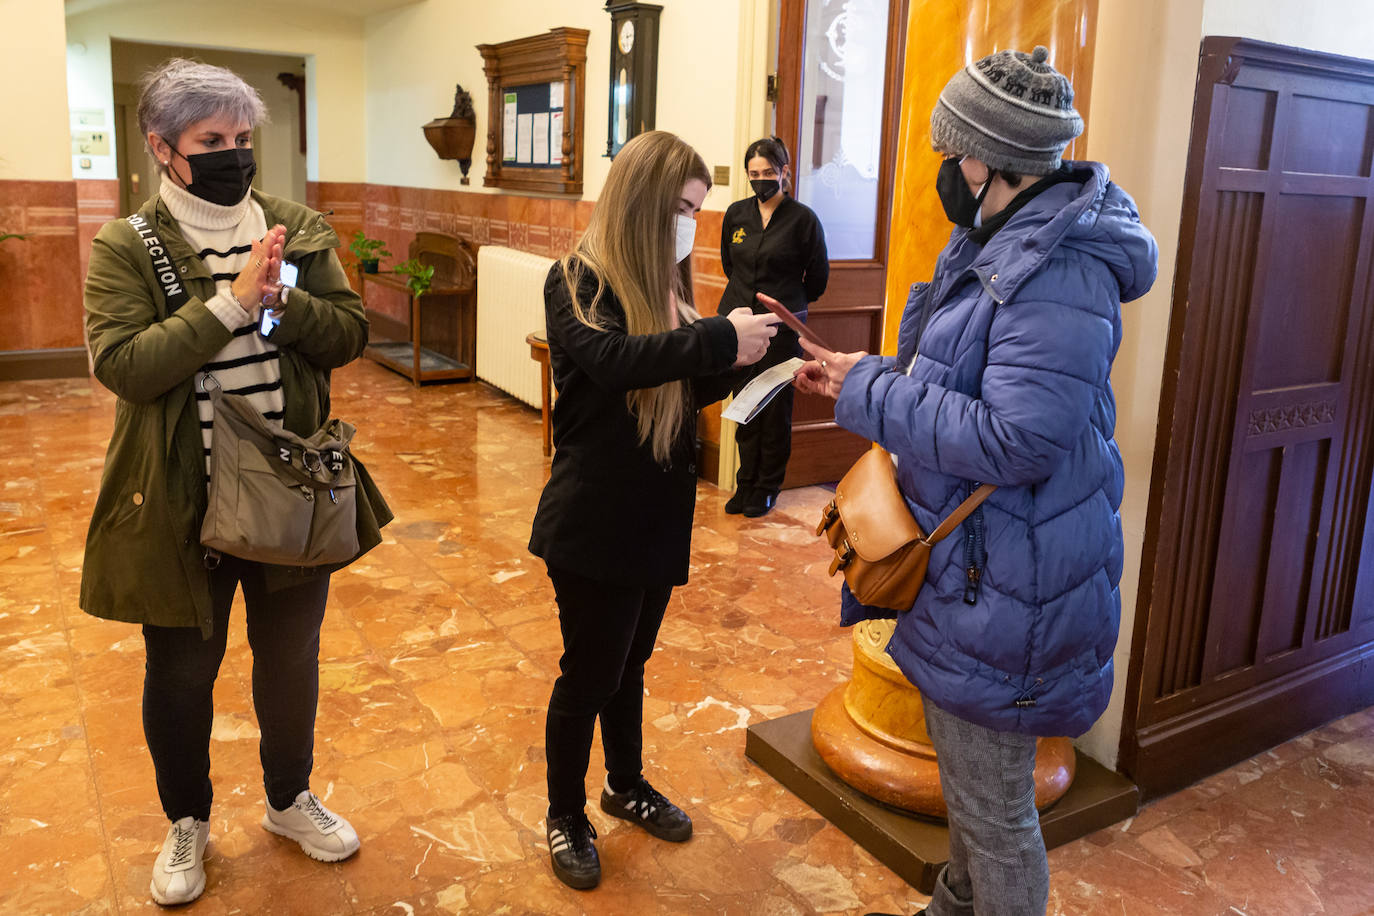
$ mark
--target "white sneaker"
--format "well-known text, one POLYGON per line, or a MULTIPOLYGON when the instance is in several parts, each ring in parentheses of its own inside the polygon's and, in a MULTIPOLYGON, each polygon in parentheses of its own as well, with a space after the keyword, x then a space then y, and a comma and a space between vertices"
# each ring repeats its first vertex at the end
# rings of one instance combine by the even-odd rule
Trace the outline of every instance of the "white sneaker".
POLYGON ((325 807, 311 791, 305 790, 300 793, 290 807, 282 811, 276 811, 269 802, 261 825, 270 832, 296 840, 305 854, 319 861, 336 862, 345 859, 358 850, 360 842, 356 832, 346 820, 325 807))
POLYGON ((186 815, 172 824, 154 864, 150 888, 151 895, 157 903, 166 906, 181 904, 195 900, 202 894, 207 880, 203 865, 203 855, 208 839, 209 823, 186 815))

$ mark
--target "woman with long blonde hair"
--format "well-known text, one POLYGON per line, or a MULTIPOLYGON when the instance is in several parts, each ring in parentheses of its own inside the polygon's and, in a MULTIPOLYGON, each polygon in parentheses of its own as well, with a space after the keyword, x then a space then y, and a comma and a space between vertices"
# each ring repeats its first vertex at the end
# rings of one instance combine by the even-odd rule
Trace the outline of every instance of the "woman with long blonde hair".
POLYGON ((545 286, 546 327, 554 382, 559 392, 552 419, 556 456, 534 520, 529 549, 545 561, 557 602, 564 649, 545 724, 549 798, 547 833, 554 873, 572 888, 592 888, 601 878, 593 828, 584 812, 586 774, 595 724, 600 718, 607 773, 599 804, 606 813, 633 822, 659 838, 680 843, 691 837, 691 819, 644 780, 642 772, 642 705, 644 672, 673 587, 686 583, 697 471, 695 464, 696 412, 729 393, 735 368, 753 364, 765 354, 777 319, 740 308, 726 316, 701 317, 693 305, 690 260, 698 213, 712 182, 705 163, 693 149, 670 132, 652 131, 633 138, 615 158, 587 229, 573 252, 552 267, 545 286))

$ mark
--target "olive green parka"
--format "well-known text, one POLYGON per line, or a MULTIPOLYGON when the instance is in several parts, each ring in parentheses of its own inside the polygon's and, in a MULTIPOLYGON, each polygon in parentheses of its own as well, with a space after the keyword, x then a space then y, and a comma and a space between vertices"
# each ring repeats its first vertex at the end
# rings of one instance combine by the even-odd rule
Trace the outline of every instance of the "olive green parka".
MULTIPOLYGON (((198 627, 207 638, 212 628, 210 581, 199 534, 207 503, 203 446, 193 387, 195 373, 231 340, 232 334, 204 303, 215 295, 215 282, 158 196, 138 211, 163 244, 190 299, 171 314, 145 242, 124 218, 106 223, 94 239, 85 288, 86 327, 96 378, 118 396, 114 426, 86 544, 80 594, 80 607, 96 617, 161 626, 198 627)), ((270 227, 281 223, 287 230, 283 258, 299 266, 298 280, 272 340, 280 349, 285 429, 305 437, 314 432, 330 416, 330 372, 361 355, 369 328, 361 305, 334 250, 340 239, 321 214, 298 204, 252 191, 270 227)), ((380 527, 392 516, 360 465, 359 534, 363 553, 380 542, 380 527)), ((296 569, 269 566, 269 587, 281 587, 304 575, 328 574, 332 568, 296 569)))

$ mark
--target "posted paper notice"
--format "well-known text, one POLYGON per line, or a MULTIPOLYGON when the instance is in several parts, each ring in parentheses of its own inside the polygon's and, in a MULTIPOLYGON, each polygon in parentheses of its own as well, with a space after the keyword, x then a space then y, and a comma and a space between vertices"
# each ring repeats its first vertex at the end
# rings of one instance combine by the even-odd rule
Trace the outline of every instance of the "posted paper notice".
POLYGON ((564 111, 552 111, 550 115, 550 164, 559 164, 563 163, 562 147, 563 141, 564 111))
POLYGON ((532 162, 532 114, 517 114, 517 128, 516 159, 517 163, 528 164, 532 162))
POLYGON ((533 140, 532 163, 537 164, 548 164, 550 160, 549 155, 550 149, 549 124, 550 120, 548 111, 533 114, 533 140))
POLYGON ((504 96, 503 129, 503 162, 515 161, 516 157, 517 111, 517 95, 513 92, 506 92, 504 96))

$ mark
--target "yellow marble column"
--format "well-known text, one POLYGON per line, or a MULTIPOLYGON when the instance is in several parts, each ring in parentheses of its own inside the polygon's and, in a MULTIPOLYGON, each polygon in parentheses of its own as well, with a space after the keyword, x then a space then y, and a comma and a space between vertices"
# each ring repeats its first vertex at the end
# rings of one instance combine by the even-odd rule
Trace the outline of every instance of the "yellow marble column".
MULTIPOLYGON (((888 260, 883 352, 894 353, 901 312, 910 283, 930 278, 937 255, 947 242, 950 228, 933 185, 940 160, 930 147, 930 113, 944 84, 957 69, 1005 47, 1029 52, 1039 43, 1050 49, 1050 63, 1069 79, 1075 90, 1075 106, 1087 118, 1097 0, 911 0, 908 16, 901 113, 888 260)), ((1087 131, 1064 153, 1067 158, 1085 158, 1087 131)))
MULTIPOLYGON (((853 630, 854 668, 850 682, 835 688, 817 707, 812 718, 812 740, 820 757, 839 778, 864 794, 891 807, 941 818, 947 814, 940 788, 936 756, 925 727, 923 699, 884 650, 893 630, 892 620, 859 623, 853 630)), ((1061 797, 1071 785, 1076 768, 1072 743, 1067 737, 1039 738, 1035 774, 1037 807, 1044 808, 1061 797)))

